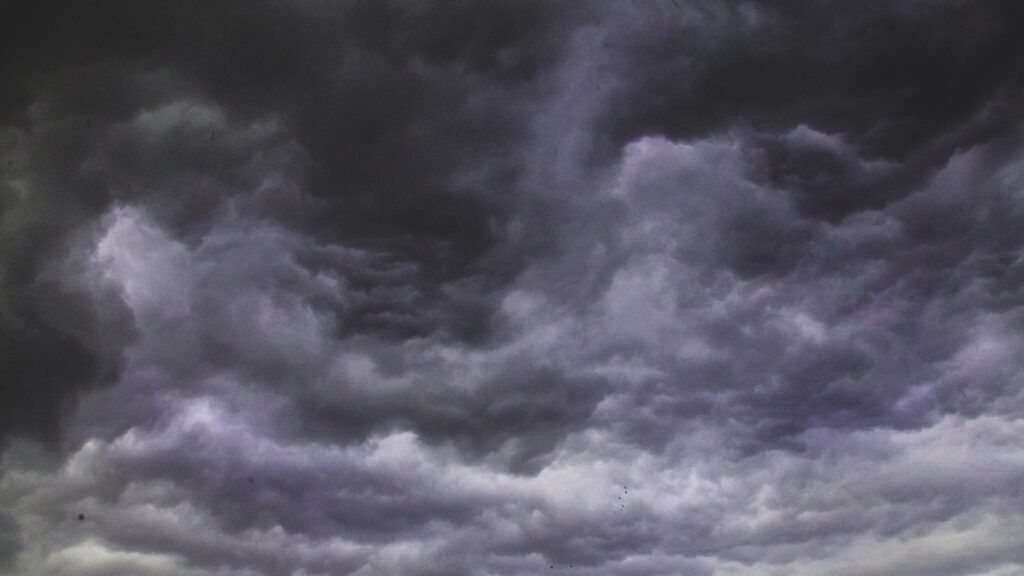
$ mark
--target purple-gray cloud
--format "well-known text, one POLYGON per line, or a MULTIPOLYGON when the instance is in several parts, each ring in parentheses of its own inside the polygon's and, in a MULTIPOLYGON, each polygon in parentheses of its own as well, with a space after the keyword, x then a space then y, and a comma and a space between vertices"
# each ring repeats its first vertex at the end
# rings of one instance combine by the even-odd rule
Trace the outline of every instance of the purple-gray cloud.
POLYGON ((1024 135, 1021 131, 1024 8, 1013 2, 903 2, 856 8, 836 2, 730 1, 397 3, 345 2, 21 3, 0 18, 0 574, 253 576, 372 575, 946 575, 1013 576, 1024 570, 1024 251, 1024 135))

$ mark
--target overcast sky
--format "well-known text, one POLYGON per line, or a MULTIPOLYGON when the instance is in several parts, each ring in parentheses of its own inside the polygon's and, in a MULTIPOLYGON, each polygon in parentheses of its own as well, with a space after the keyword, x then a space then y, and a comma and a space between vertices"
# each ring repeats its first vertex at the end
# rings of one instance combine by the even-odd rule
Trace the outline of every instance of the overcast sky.
POLYGON ((1015 0, 773 0, 457 1, 298 0, 24 1, 3 4, 0 24, 0 574, 18 576, 510 576, 578 574, 609 576, 1021 576, 1024 567, 1024 4, 1015 0))

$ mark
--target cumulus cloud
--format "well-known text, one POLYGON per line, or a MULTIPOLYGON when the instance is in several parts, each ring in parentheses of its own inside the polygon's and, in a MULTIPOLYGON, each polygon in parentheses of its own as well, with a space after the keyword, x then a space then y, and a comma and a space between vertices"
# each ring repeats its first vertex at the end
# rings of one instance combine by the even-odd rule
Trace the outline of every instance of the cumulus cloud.
POLYGON ((1020 113, 1022 8, 1015 3, 909 2, 855 9, 836 2, 734 1, 400 3, 402 2, 95 3, 87 8, 34 3, 11 9, 0 31, 0 369, 0 574, 378 575, 675 574, 1012 575, 1024 567, 1022 415, 1024 279, 1024 152, 1020 113))

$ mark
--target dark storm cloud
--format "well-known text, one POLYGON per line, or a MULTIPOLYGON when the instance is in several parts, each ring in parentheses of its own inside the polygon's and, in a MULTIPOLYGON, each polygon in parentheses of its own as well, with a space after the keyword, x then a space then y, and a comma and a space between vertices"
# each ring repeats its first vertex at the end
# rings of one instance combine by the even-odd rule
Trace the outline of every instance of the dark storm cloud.
POLYGON ((0 476, 0 570, 16 574, 562 574, 1016 574, 1022 564, 1021 423, 1024 178, 1020 109, 1024 11, 1012 2, 904 2, 855 7, 836 2, 654 2, 526 3, 294 2, 27 4, 7 10, 2 24, 0 286, 0 433, 5 441, 0 476))
MULTIPOLYGON (((328 201, 316 212, 316 223, 332 236, 349 240, 407 242, 407 249, 421 248, 420 257, 453 258, 452 266, 486 248, 491 234, 487 225, 503 195, 500 187, 516 174, 513 146, 521 138, 532 103, 524 98, 544 88, 535 85, 558 45, 556 9, 540 3, 418 6, 404 3, 224 3, 199 23, 193 18, 200 6, 186 3, 142 9, 131 3, 110 2, 70 11, 39 3, 19 16, 19 25, 10 29, 12 68, 30 79, 38 70, 27 69, 23 60, 40 67, 68 65, 67 58, 111 62, 118 73, 131 64, 183 77, 194 84, 180 90, 209 97, 233 114, 243 116, 279 114, 295 139, 309 152, 316 167, 307 191, 328 201), (450 179, 463 166, 472 166, 473 180, 458 184, 450 179), (62 50, 42 43, 51 35, 64 38, 62 50)), ((94 107, 122 114, 131 111, 131 104, 97 101, 94 107)), ((217 159, 201 154, 219 171, 217 159)), ((196 153, 190 145, 179 153, 196 153)), ((88 80, 71 78, 78 85, 88 80)))
MULTIPOLYGON (((69 390, 91 386, 110 379, 118 364, 117 333, 130 333, 130 319, 113 316, 104 321, 96 317, 96 303, 88 295, 68 289, 51 264, 69 250, 74 239, 67 233, 96 213, 96 203, 87 184, 76 192, 69 181, 52 182, 54 189, 41 193, 36 183, 47 178, 62 179, 62 168, 37 159, 37 154, 49 147, 76 148, 83 144, 75 141, 79 131, 72 129, 61 143, 54 142, 53 131, 42 128, 40 137, 30 137, 16 127, 4 129, 5 178, 2 184, 2 227, 0 231, 0 262, 3 282, 0 286, 0 357, 6 382, 0 391, 0 437, 15 431, 53 439, 69 390), (114 348, 101 347, 103 340, 115 340, 114 348), (37 171, 37 162, 42 164, 43 177, 37 171), (99 333, 102 328, 111 331, 104 336, 99 333)), ((115 294, 103 299, 117 306, 115 294)))
POLYGON ((1018 3, 906 2, 854 6, 840 2, 695 2, 669 11, 667 16, 651 14, 655 7, 675 6, 667 2, 641 4, 619 16, 626 24, 610 33, 598 57, 608 62, 609 75, 628 74, 620 89, 622 104, 609 113, 606 126, 624 142, 649 133, 675 138, 700 137, 736 126, 783 133, 802 124, 824 132, 844 135, 865 159, 897 161, 897 165, 869 180, 850 170, 841 155, 772 139, 765 154, 765 173, 796 192, 805 211, 834 218, 902 196, 958 149, 1007 131, 1020 120, 1019 102, 1024 74, 1018 55, 1024 47, 1017 31, 1024 20, 1024 11, 1018 3), (636 34, 637 21, 645 21, 654 33, 636 34))
MULTIPOLYGON (((655 445, 670 438, 677 418, 736 417, 754 427, 753 434, 736 440, 776 443, 816 427, 920 426, 936 414, 964 411, 968 392, 947 381, 952 365, 970 355, 971 342, 992 328, 1003 334, 1018 313, 1015 287, 997 288, 992 274, 1010 283, 1020 244, 1014 227, 995 222, 982 228, 973 224, 991 218, 1012 220, 1021 209, 1015 190, 1019 160, 1004 157, 1009 141, 1001 140, 957 156, 926 185, 886 212, 870 211, 845 219, 838 225, 798 217, 792 197, 746 179, 748 158, 741 153, 742 137, 694 147, 651 139, 627 152, 625 175, 618 180, 616 196, 629 208, 617 251, 627 251, 620 259, 634 263, 616 270, 605 298, 623 298, 622 307, 634 315, 651 306, 686 319, 686 329, 662 318, 636 319, 645 334, 658 333, 660 325, 679 331, 656 341, 630 342, 627 317, 617 323, 611 350, 641 359, 658 376, 642 381, 635 400, 647 408, 636 415, 616 414, 621 423, 637 418, 635 431, 655 445), (944 227, 941 248, 915 230, 918 221, 934 222, 945 213, 972 224, 944 227), (980 277, 979 263, 990 262, 989 280, 980 277), (1002 321, 990 326, 990 314, 998 314, 1002 321), (691 353, 678 353, 680 346, 693 348, 691 353)), ((998 381, 1014 387, 1020 363, 1010 360, 993 374, 959 382, 976 393, 998 381)), ((1015 348, 1019 339, 1012 337, 1001 344, 1015 348)))
MULTIPOLYGON (((130 3, 107 2, 85 8, 40 4, 17 6, 5 21, 5 81, 9 86, 7 175, 23 177, 31 193, 5 189, 5 266, 6 271, 5 358, 14 384, 5 388, 5 424, 52 434, 59 406, 75 388, 110 378, 111 362, 91 348, 76 319, 53 322, 35 317, 33 299, 67 301, 67 319, 89 315, 89 308, 54 288, 34 286, 44 261, 62 257, 64 233, 86 224, 116 202, 145 203, 155 218, 184 238, 201 238, 227 198, 259 188, 269 162, 282 172, 302 171, 301 194, 273 189, 252 199, 248 207, 263 216, 310 228, 316 236, 360 246, 385 246, 419 262, 421 281, 456 277, 495 240, 502 217, 501 204, 517 168, 509 147, 522 135, 530 103, 515 104, 531 88, 556 40, 544 29, 557 23, 539 15, 550 10, 540 5, 436 7, 372 3, 289 5, 276 3, 223 5, 198 24, 192 17, 199 6, 180 5, 144 8, 130 3), (271 157, 257 150, 276 145, 257 122, 279 123, 297 151, 271 157), (237 125, 250 126, 250 133, 230 134, 237 125), (463 166, 472 166, 473 175, 457 177, 463 166), (57 356, 66 360, 56 366, 44 359, 57 356)), ((449 325, 461 338, 480 338, 486 329, 487 300, 477 299, 452 304, 465 310, 449 325)), ((405 337, 434 330, 429 323, 400 318, 377 327, 405 337)), ((443 299, 432 286, 419 291, 422 298, 443 299)))

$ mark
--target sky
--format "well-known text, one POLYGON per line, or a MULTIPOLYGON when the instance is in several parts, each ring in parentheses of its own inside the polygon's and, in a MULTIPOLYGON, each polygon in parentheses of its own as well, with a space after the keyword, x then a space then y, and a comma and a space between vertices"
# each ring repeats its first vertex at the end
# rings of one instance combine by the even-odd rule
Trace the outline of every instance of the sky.
POLYGON ((0 569, 3 576, 509 576, 578 574, 608 576, 1018 576, 1024 573, 1024 108, 1024 3, 1014 1, 665 0, 549 1, 236 0, 167 2, 15 0, 0 8, 0 569))

